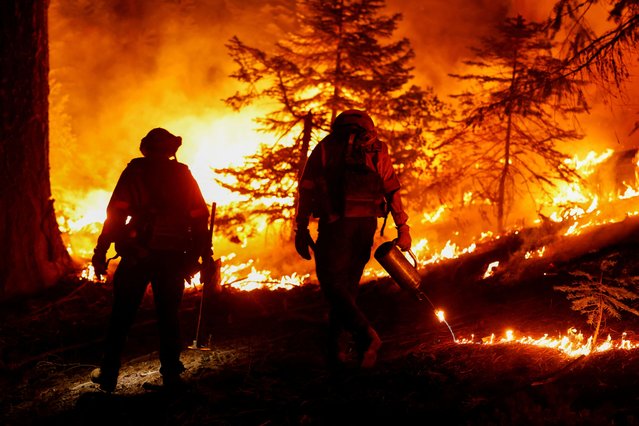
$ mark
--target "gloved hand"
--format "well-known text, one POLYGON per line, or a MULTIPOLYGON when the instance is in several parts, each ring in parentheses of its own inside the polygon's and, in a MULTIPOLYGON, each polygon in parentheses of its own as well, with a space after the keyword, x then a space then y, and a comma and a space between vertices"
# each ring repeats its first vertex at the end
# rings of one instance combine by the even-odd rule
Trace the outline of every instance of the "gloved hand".
POLYGON ((94 249, 94 254, 92 258, 91 262, 93 266, 95 274, 100 277, 107 274, 107 268, 106 251, 100 250, 97 248, 94 249))
POLYGON ((309 249, 309 247, 314 249, 315 243, 311 237, 308 228, 299 228, 294 232, 296 232, 295 239, 295 247, 298 254, 303 258, 307 260, 311 260, 311 255, 309 249))
POLYGON ((409 225, 403 224, 397 227, 398 235, 396 240, 396 245, 403 251, 408 251, 411 247, 412 241, 409 230, 410 230, 409 225))

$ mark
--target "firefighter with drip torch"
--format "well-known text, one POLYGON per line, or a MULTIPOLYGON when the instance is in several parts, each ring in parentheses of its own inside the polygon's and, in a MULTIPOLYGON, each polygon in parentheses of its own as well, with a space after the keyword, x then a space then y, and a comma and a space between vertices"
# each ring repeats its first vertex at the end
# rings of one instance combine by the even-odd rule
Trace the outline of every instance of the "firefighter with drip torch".
POLYGON ((394 171, 387 145, 378 139, 373 120, 366 112, 357 110, 345 110, 338 115, 331 126, 331 132, 312 150, 298 185, 298 204, 297 208, 295 246, 298 253, 304 259, 311 260, 310 248, 314 252, 316 271, 321 288, 329 304, 328 357, 330 365, 342 365, 346 360, 346 354, 340 346, 341 334, 345 331, 352 334, 361 368, 370 368, 375 365, 382 341, 356 302, 359 283, 365 266, 370 258, 378 217, 386 217, 389 211, 397 228, 398 236, 394 243, 404 252, 411 248, 411 238, 407 222, 408 216, 402 206, 399 180, 394 171), (312 239, 308 227, 310 216, 319 218, 317 242, 312 239))
POLYGON ((162 128, 154 128, 141 141, 140 147, 143 157, 133 159, 121 174, 107 208, 107 216, 91 260, 97 275, 105 275, 107 271, 106 253, 113 242, 121 260, 113 277, 113 304, 105 342, 104 355, 100 367, 91 373, 91 379, 107 392, 115 391, 120 367, 120 360, 125 341, 149 282, 152 287, 160 334, 160 371, 165 387, 181 385, 180 375, 185 369, 180 359, 181 347, 178 312, 184 290, 184 281, 200 269, 207 270, 214 259, 208 226, 209 212, 198 185, 187 166, 177 161, 176 153, 183 140, 162 128))

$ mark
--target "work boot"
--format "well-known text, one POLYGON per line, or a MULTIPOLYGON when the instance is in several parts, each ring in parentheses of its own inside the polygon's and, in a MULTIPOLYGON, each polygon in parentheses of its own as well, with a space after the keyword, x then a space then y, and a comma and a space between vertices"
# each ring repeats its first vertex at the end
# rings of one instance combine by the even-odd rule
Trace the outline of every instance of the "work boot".
POLYGON ((100 368, 96 368, 90 373, 90 377, 92 382, 98 384, 100 389, 108 393, 112 393, 115 389, 117 384, 118 372, 108 372, 104 371, 100 368))
POLYGON ((326 349, 327 361, 330 368, 340 368, 345 366, 349 358, 345 340, 346 336, 343 331, 330 333, 328 337, 328 343, 326 349))
POLYGON ((364 369, 368 369, 372 368, 376 364, 377 358, 377 352, 381 346, 382 342, 377 333, 374 329, 369 327, 368 332, 367 330, 369 341, 368 345, 366 349, 361 355, 361 360, 360 367, 364 369))
POLYGON ((164 388, 170 390, 181 389, 185 387, 185 383, 181 377, 181 372, 182 374, 186 370, 183 364, 179 361, 171 366, 171 368, 162 367, 160 371, 164 388))

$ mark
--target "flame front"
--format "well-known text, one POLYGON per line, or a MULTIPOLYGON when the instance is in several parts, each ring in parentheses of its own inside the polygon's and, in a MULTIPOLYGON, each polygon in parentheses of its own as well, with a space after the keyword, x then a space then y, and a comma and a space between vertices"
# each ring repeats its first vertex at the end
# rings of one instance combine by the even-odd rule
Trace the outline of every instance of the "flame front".
POLYGON ((548 334, 544 334, 542 337, 536 338, 529 336, 516 336, 514 331, 510 329, 506 330, 502 337, 497 337, 494 333, 476 342, 474 334, 468 339, 462 338, 457 340, 457 344, 480 344, 489 345, 518 344, 534 346, 553 349, 560 351, 570 357, 584 356, 593 353, 603 352, 615 349, 622 350, 631 350, 639 347, 639 342, 634 342, 626 338, 628 334, 624 332, 618 340, 614 341, 610 335, 607 336, 606 340, 593 347, 592 336, 586 339, 583 334, 574 328, 570 328, 565 335, 561 335, 555 338, 551 338, 548 334))
MULTIPOLYGON (((192 17, 206 21, 206 25, 190 25, 191 37, 174 37, 175 26, 138 25, 137 17, 133 24, 122 15, 119 27, 126 30, 157 28, 158 33, 139 33, 136 38, 145 42, 143 46, 125 51, 111 46, 122 46, 118 33, 99 33, 99 18, 110 16, 103 13, 89 14, 93 7, 84 8, 93 21, 86 32, 61 11, 59 4, 53 4, 51 21, 52 97, 51 104, 52 180, 60 228, 64 232, 69 252, 81 262, 86 262, 91 256, 115 179, 108 171, 122 168, 125 159, 137 154, 136 140, 142 130, 160 124, 181 135, 185 142, 179 152, 180 160, 188 164, 202 190, 206 200, 224 206, 234 203, 250 204, 254 201, 233 194, 215 183, 212 169, 242 165, 247 155, 254 153, 260 143, 286 143, 256 132, 253 120, 270 111, 272 105, 258 105, 247 108, 237 115, 221 105, 213 105, 211 99, 224 97, 228 80, 215 78, 219 75, 228 75, 230 67, 220 59, 226 56, 222 50, 203 55, 203 46, 210 46, 210 39, 220 40, 227 36, 219 29, 229 25, 214 26, 212 16, 192 17), (95 71, 108 67, 109 78, 96 78, 95 71), (83 50, 94 53, 96 46, 101 49, 101 55, 75 56, 83 50), (80 163, 89 165, 84 175, 73 169, 80 163), (66 109, 69 96, 78 103, 66 109), (69 146, 81 147, 65 157, 69 146), (77 182, 76 189, 70 191, 68 182, 77 182), (199 27, 207 29, 201 34, 192 34, 199 27), (75 156, 86 156, 94 161, 83 161, 75 156), (87 37, 75 37, 75 32, 86 33, 87 37), (69 118, 69 111, 77 114, 69 118), (133 66, 127 68, 127 59, 133 66)), ((639 214, 639 189, 636 181, 628 180, 622 192, 595 193, 582 182, 557 182, 550 202, 537 210, 528 208, 518 221, 544 226, 542 215, 553 224, 565 225, 561 231, 565 236, 576 235, 593 226, 617 221, 639 214), (609 207, 620 200, 626 204, 617 211, 609 207)), ((417 210, 411 213, 411 224, 418 267, 427 268, 474 252, 482 242, 502 238, 489 230, 470 232, 461 228, 452 203, 446 203, 429 212, 417 210), (436 227, 446 231, 436 236, 430 231, 436 227)), ((296 271, 301 264, 291 260, 285 263, 292 271, 275 271, 276 266, 259 266, 261 240, 252 245, 248 239, 242 239, 240 246, 229 250, 218 241, 215 252, 222 253, 222 285, 242 291, 258 289, 289 289, 309 281, 311 274, 296 271), (235 253, 244 248, 254 250, 248 255, 235 253)), ((618 344, 608 341, 594 348, 578 333, 571 331, 557 339, 517 337, 511 329, 501 339, 493 336, 483 343, 522 343, 557 348, 569 354, 599 351, 606 346, 628 349, 636 346, 623 336, 618 344)), ((611 158, 613 149, 591 150, 584 156, 575 155, 567 162, 587 181, 599 166, 611 158)), ((259 39, 271 30, 271 26, 244 25, 243 33, 259 39)), ((549 251, 545 245, 525 250, 524 259, 531 261, 545 257, 549 251)), ((365 273, 366 278, 384 276, 385 272, 371 261, 365 273)), ((483 278, 493 277, 501 262, 494 260, 487 265, 483 278)), ((92 265, 86 265, 81 278, 97 281, 92 265)), ((473 191, 463 191, 460 203, 468 207, 473 201, 473 191)), ((602 146, 606 141, 584 140, 587 147, 602 146)), ((199 286, 199 275, 187 283, 193 290, 199 286)), ((407 14, 408 18, 422 23, 422 14, 407 14)), ((439 321, 445 322, 444 311, 435 311, 439 321)), ((257 14, 242 18, 253 24, 257 14)), ((258 224, 261 232, 266 230, 266 221, 258 224)), ((490 205, 490 201, 482 200, 483 205, 490 205)), ((465 343, 476 343, 473 337, 465 343)), ((108 31, 118 30, 109 25, 108 31)))

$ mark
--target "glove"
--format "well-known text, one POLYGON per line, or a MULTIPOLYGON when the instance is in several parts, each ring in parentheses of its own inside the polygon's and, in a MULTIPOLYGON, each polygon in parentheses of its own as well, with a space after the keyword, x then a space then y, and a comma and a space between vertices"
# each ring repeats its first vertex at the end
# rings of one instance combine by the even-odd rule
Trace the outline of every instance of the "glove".
POLYGON ((409 225, 403 224, 397 227, 398 235, 397 239, 395 241, 397 246, 403 251, 408 251, 411 247, 412 241, 409 230, 409 225))
POLYGON ((100 277, 107 274, 107 269, 106 252, 96 248, 94 250, 94 254, 92 258, 91 262, 93 266, 95 274, 100 277))
POLYGON ((303 259, 310 260, 311 256, 309 249, 309 247, 314 249, 315 243, 311 237, 308 228, 299 228, 294 232, 296 232, 295 239, 295 247, 297 252, 303 259))

